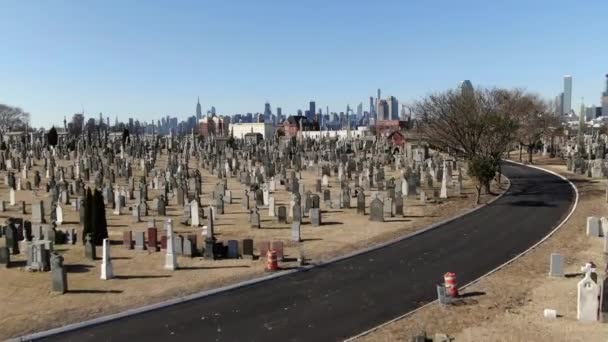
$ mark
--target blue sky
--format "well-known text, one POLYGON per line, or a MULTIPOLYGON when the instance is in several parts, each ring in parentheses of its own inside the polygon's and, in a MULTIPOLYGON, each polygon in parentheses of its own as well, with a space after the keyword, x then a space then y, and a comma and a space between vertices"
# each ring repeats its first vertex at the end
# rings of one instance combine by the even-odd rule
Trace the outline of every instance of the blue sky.
POLYGON ((315 1, 133 1, 45 1, 1 0, 0 102, 22 107, 31 113, 33 125, 57 124, 84 108, 86 115, 124 119, 131 117, 148 120, 171 114, 183 118, 194 114, 197 95, 205 111, 213 104, 220 114, 228 114, 263 111, 265 101, 270 101, 272 108, 282 107, 284 113, 293 113, 313 99, 323 108, 328 105, 332 111, 343 111, 349 103, 353 108, 361 101, 367 110, 368 98, 381 88, 383 96, 394 95, 402 102, 412 101, 428 93, 456 86, 460 80, 469 79, 477 86, 523 87, 551 98, 561 91, 563 74, 573 75, 573 106, 578 111, 581 96, 587 104, 598 104, 608 66, 607 1, 341 1, 335 0, 315 1))

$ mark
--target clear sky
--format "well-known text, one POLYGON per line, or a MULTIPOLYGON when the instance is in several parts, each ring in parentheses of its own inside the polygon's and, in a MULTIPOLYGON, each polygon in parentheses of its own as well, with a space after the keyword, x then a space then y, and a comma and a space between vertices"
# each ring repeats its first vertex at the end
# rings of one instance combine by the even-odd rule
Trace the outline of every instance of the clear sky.
POLYGON ((469 79, 477 86, 523 87, 552 99, 561 91, 563 74, 573 75, 573 107, 578 111, 581 96, 587 104, 598 104, 608 66, 608 1, 517 0, 501 1, 385 1, 329 0, 283 1, 249 0, 182 1, 122 0, 118 1, 2 0, 0 4, 0 102, 21 107, 32 114, 32 125, 58 124, 84 108, 86 115, 124 119, 131 117, 148 120, 174 114, 182 119, 194 114, 198 95, 204 112, 214 104, 219 114, 263 112, 265 100, 289 114, 306 107, 311 99, 324 109, 327 104, 331 111, 344 111, 348 103, 354 108, 361 101, 368 108, 369 98, 381 87, 383 96, 394 95, 402 102, 412 101, 428 93, 456 86, 460 80, 469 79))

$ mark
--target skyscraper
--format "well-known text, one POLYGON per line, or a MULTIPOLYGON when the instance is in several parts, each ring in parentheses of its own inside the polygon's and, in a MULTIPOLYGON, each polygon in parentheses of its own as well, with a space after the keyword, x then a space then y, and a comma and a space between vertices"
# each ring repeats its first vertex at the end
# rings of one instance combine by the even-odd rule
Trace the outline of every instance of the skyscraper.
POLYGON ((465 80, 461 82, 459 88, 460 86, 461 94, 464 95, 471 95, 474 93, 474 89, 471 81, 469 80, 465 80))
POLYGON ((314 101, 310 101, 309 104, 309 120, 313 121, 312 120, 314 119, 316 112, 316 103, 314 101))
POLYGON ((281 107, 277 107, 276 109, 277 121, 278 123, 282 123, 283 122, 282 113, 282 109, 281 107))
POLYGON ((375 111, 374 100, 373 96, 370 96, 369 101, 370 101, 369 108, 370 117, 375 118, 375 111))
POLYGON ((602 95, 601 103, 602 111, 602 116, 608 116, 608 73, 606 76, 606 81, 605 90, 602 95))
POLYGON ((390 114, 387 101, 385 100, 379 100, 378 102, 377 115, 377 120, 386 120, 390 119, 390 114))
POLYGON ((560 92, 560 95, 556 96, 555 101, 555 115, 559 116, 563 114, 562 106, 562 102, 561 97, 562 99, 562 95, 560 92))
POLYGON ((572 97, 572 76, 568 75, 564 75, 564 88, 562 106, 563 114, 565 115, 570 114, 572 107, 571 109, 572 97))
POLYGON ((196 116, 197 120, 200 120, 202 117, 202 111, 200 101, 200 96, 197 100, 196 111, 196 116))
POLYGON ((270 118, 271 114, 272 114, 271 109, 270 103, 268 102, 266 102, 265 105, 264 114, 264 118, 266 119, 270 118))
POLYGON ((393 96, 389 96, 387 100, 388 110, 387 119, 390 120, 397 120, 399 119, 399 115, 398 100, 393 96))
POLYGON ((360 119, 362 117, 363 113, 363 104, 362 102, 357 105, 357 111, 356 116, 357 114, 357 119, 360 119))
POLYGON ((376 107, 376 119, 378 120, 382 120, 383 118, 383 117, 380 113, 379 109, 381 96, 381 90, 379 87, 377 90, 376 107))

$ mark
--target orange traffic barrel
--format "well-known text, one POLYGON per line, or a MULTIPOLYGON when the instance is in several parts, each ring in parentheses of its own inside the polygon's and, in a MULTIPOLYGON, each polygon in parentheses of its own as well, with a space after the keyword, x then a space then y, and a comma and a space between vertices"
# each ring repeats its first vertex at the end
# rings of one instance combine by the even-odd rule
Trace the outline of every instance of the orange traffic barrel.
POLYGON ((274 250, 268 250, 267 253, 267 258, 266 271, 274 271, 279 269, 278 265, 277 256, 277 252, 274 250))
POLYGON ((447 294, 451 297, 458 297, 458 290, 457 285, 456 274, 452 272, 447 272, 444 276, 444 280, 447 294))

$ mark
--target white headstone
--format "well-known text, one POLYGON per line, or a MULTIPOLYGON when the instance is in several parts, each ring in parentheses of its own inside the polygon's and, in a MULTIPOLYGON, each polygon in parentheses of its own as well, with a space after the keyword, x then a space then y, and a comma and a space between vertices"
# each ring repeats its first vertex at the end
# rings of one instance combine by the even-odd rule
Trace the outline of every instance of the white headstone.
POLYGON ((110 242, 107 238, 103 240, 103 254, 101 268, 101 279, 104 280, 112 279, 114 277, 113 270, 110 253, 110 242))
POLYGON ((585 277, 578 283, 577 310, 577 318, 579 321, 590 322, 594 322, 598 320, 599 300, 600 291, 599 287, 591 277, 591 271, 585 273, 585 277))
POLYGON ((275 201, 274 197, 270 197, 269 199, 268 210, 268 216, 270 217, 274 217, 275 215, 275 201))
POLYGON ((12 188, 10 188, 9 197, 10 205, 14 206, 16 203, 15 194, 15 190, 12 188))
POLYGON ((409 192, 408 185, 408 183, 406 179, 402 179, 401 186, 401 192, 403 196, 408 196, 409 192))
POLYGON ((325 174, 324 176, 323 174, 322 181, 322 186, 326 187, 329 186, 329 177, 325 174))
POLYGON ((63 209, 61 205, 61 204, 58 203, 56 207, 56 222, 59 226, 60 225, 63 223, 63 209))
POLYGON ((190 204, 191 222, 191 226, 197 227, 200 225, 199 212, 199 206, 197 201, 193 200, 190 204))
POLYGON ((174 237, 173 233, 172 220, 168 219, 165 226, 166 230, 166 248, 165 263, 164 268, 168 270, 176 270, 178 267, 176 254, 175 256, 174 252, 174 243, 173 241, 174 237))
POLYGON ((443 169, 442 180, 441 185, 440 196, 438 196, 442 199, 446 199, 448 198, 447 191, 447 170, 445 161, 444 160, 443 169))
POLYGON ((606 217, 601 217, 600 220, 600 232, 601 236, 605 236, 608 235, 608 218, 606 217))

